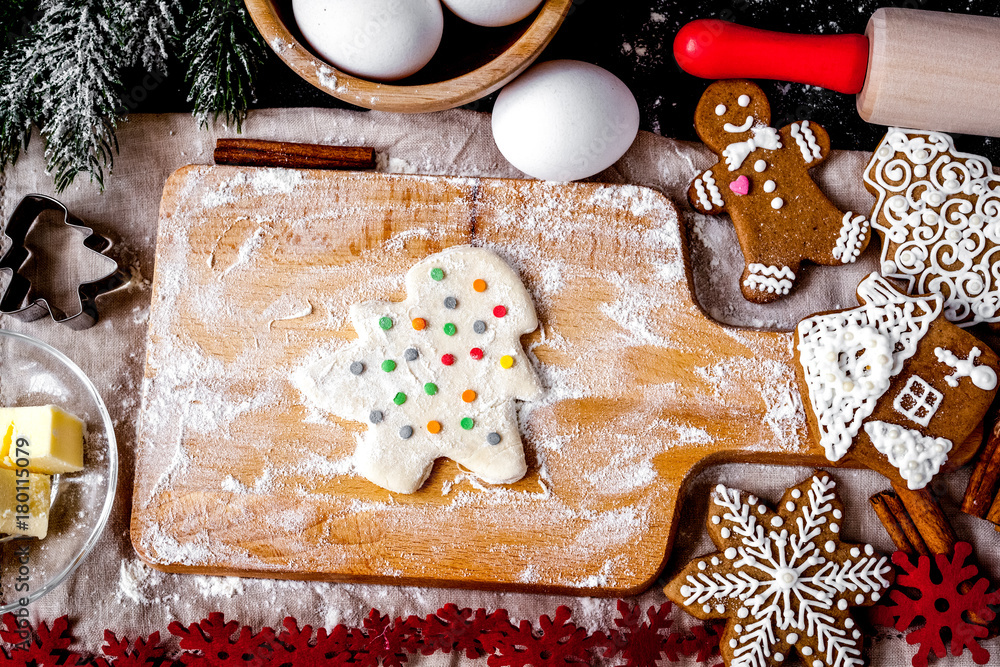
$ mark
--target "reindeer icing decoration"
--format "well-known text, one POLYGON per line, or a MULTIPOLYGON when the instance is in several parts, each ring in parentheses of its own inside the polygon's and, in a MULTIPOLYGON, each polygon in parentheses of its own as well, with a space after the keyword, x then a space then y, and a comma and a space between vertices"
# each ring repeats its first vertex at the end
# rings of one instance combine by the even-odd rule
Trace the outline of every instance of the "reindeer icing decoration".
POLYGON ((745 268, 741 278, 741 291, 746 299, 758 303, 771 302, 788 294, 798 279, 799 268, 803 260, 822 265, 840 265, 854 262, 870 241, 870 225, 865 216, 839 210, 810 177, 809 170, 823 162, 830 152, 830 137, 822 127, 808 121, 795 122, 778 130, 770 126, 770 105, 763 91, 752 82, 736 80, 715 82, 705 92, 696 109, 695 126, 700 137, 721 159, 696 178, 689 189, 689 201, 698 212, 715 215, 728 212, 734 224, 745 260, 745 268))

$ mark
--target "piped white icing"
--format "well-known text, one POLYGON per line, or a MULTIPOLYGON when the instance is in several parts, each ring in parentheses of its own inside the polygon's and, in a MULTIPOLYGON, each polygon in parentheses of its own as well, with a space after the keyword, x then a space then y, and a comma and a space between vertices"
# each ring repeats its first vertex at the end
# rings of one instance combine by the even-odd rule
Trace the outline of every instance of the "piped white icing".
POLYGON ((810 405, 820 429, 820 440, 828 460, 837 461, 849 450, 863 423, 872 413, 877 403, 888 388, 891 379, 901 371, 905 362, 915 354, 918 343, 926 333, 932 321, 941 313, 942 301, 939 296, 911 297, 901 294, 878 274, 871 274, 858 286, 858 294, 866 304, 859 308, 806 318, 797 326, 799 361, 802 367, 810 405))
POLYGON ((907 483, 908 488, 912 490, 922 489, 940 470, 953 446, 951 441, 944 438, 934 438, 922 435, 920 432, 881 421, 869 421, 864 427, 874 447, 888 458, 889 462, 899 470, 900 475, 907 483))
MULTIPOLYGON (((734 171, 740 168, 747 157, 758 148, 768 150, 776 150, 782 147, 779 134, 776 129, 762 125, 753 127, 753 136, 746 141, 730 143, 722 152, 730 171, 734 171)), ((748 121, 753 119, 749 116, 748 121)), ((749 124, 746 129, 750 129, 749 124)))
POLYGON ((1000 180, 986 158, 956 151, 951 137, 941 133, 891 128, 874 155, 863 178, 878 195, 871 224, 884 235, 881 264, 883 275, 903 280, 909 293, 939 293, 944 295, 944 316, 961 326, 1000 321, 1000 281, 994 270, 1000 257, 1000 180))
POLYGON ((699 203, 707 211, 712 209, 713 205, 720 208, 724 206, 724 202, 711 170, 704 172, 703 177, 699 177, 695 179, 695 188, 699 203))
POLYGON ((829 523, 837 501, 834 481, 827 475, 812 477, 807 502, 802 502, 794 511, 783 513, 782 530, 770 529, 774 514, 759 517, 738 490, 718 486, 713 497, 712 515, 721 514, 723 525, 731 529, 721 565, 687 575, 679 590, 686 606, 730 610, 742 626, 729 667, 767 667, 777 643, 783 642, 796 647, 802 655, 812 654, 800 641, 816 638, 831 667, 859 667, 863 664, 859 636, 853 635, 851 618, 829 613, 844 601, 851 605, 877 599, 888 587, 891 567, 885 557, 875 555, 870 545, 863 545, 866 556, 854 557, 838 550, 838 544, 824 536, 823 527, 829 523))
POLYGON ((788 267, 771 266, 758 263, 751 263, 747 268, 750 273, 744 281, 744 285, 752 289, 785 295, 789 293, 793 286, 796 274, 788 267))
POLYGON ((822 151, 816 140, 815 134, 809 128, 809 121, 802 121, 802 123, 792 123, 791 128, 791 133, 797 144, 806 163, 810 163, 813 161, 822 157, 822 151))
POLYGON ((994 370, 988 366, 980 365, 975 365, 974 361, 981 355, 982 351, 977 347, 973 347, 967 359, 961 359, 950 351, 939 347, 935 349, 935 354, 938 360, 955 369, 954 373, 945 377, 945 381, 952 387, 958 387, 960 378, 968 376, 977 388, 988 391, 997 388, 997 376, 994 370))
POLYGON ((855 262, 861 251, 861 247, 869 232, 870 222, 862 215, 855 215, 851 212, 846 212, 843 219, 841 231, 832 253, 834 257, 846 264, 855 262))
POLYGON ((731 123, 726 123, 724 126, 724 130, 729 133, 741 133, 748 130, 752 127, 754 118, 752 116, 748 116, 743 124, 738 126, 731 123))
POLYGON ((921 426, 926 427, 940 406, 944 396, 924 380, 915 375, 909 378, 903 390, 894 398, 893 407, 898 413, 908 418, 921 426))

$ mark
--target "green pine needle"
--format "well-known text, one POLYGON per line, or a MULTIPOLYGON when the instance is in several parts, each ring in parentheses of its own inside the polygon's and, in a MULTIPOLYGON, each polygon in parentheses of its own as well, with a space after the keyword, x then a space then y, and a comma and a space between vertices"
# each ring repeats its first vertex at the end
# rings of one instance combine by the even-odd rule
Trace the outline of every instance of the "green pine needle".
POLYGON ((265 57, 266 46, 249 16, 242 0, 200 0, 197 10, 188 23, 184 58, 188 65, 186 80, 191 89, 187 100, 194 103, 194 113, 202 127, 222 117, 227 124, 234 125, 240 131, 250 103, 255 100, 253 82, 260 63, 265 57))

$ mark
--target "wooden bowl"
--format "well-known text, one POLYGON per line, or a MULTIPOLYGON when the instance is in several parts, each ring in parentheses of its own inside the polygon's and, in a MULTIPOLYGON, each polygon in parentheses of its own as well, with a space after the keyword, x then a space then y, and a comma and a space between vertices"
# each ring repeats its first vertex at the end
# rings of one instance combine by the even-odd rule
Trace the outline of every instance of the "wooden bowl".
POLYGON ((479 99, 502 87, 529 66, 551 40, 572 6, 573 0, 546 0, 532 15, 513 25, 497 28, 484 28, 462 21, 446 10, 443 41, 434 57, 422 70, 405 79, 390 83, 380 83, 359 78, 340 71, 313 52, 306 43, 294 20, 290 0, 245 0, 250 15, 266 41, 279 57, 301 77, 321 90, 346 102, 371 109, 399 112, 429 112, 453 108, 479 99))

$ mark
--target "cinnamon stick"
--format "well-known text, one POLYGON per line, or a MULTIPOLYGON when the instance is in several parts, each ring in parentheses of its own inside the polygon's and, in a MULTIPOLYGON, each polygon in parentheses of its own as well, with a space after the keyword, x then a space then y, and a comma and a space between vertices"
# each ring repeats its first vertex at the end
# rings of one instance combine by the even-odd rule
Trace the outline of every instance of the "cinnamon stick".
POLYGON ((1000 485, 1000 421, 998 421, 990 431, 985 445, 976 462, 962 502, 961 509, 964 513, 981 518, 987 518, 995 523, 1000 522, 989 517, 993 505, 996 505, 996 498, 1000 485))
POLYGON ((927 546, 931 554, 951 554, 958 539, 951 525, 940 506, 934 498, 926 488, 916 491, 901 487, 893 487, 896 493, 927 546))
POLYGON ((874 495, 869 499, 872 507, 888 533, 897 550, 905 552, 909 556, 931 555, 930 551, 916 526, 906 511, 901 500, 892 491, 884 491, 874 495))
POLYGON ((336 146, 269 141, 250 139, 218 139, 214 154, 215 164, 227 165, 313 169, 374 169, 376 164, 375 151, 370 147, 336 146))

